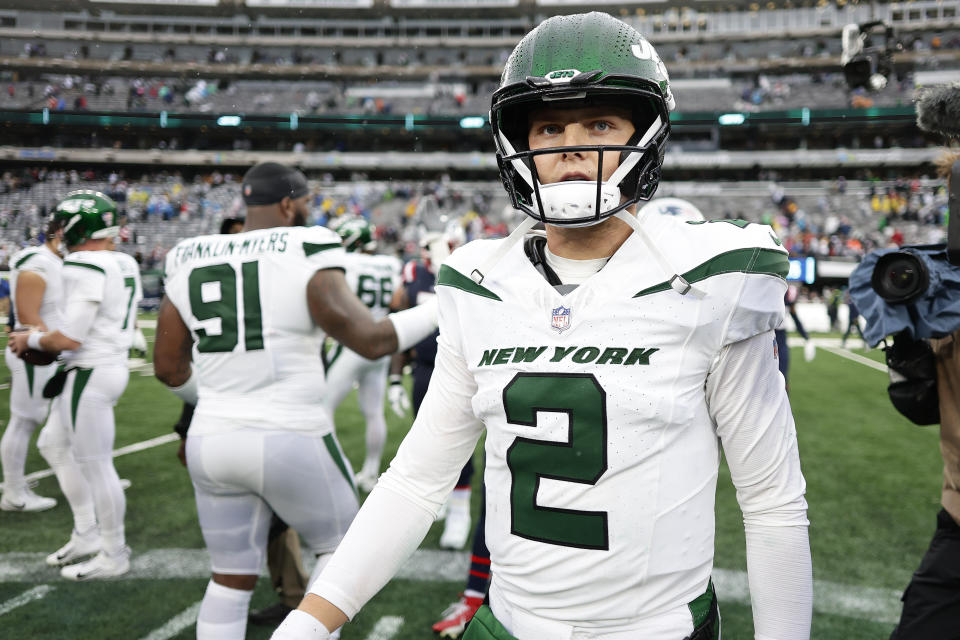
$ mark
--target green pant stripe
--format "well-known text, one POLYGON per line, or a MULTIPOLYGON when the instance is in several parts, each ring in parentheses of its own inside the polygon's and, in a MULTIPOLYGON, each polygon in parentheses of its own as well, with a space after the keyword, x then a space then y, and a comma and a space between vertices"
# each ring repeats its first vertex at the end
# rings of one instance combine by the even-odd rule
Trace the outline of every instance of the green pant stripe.
POLYGON ((353 481, 352 475, 347 466, 347 464, 333 434, 323 435, 323 440, 329 453, 334 460, 337 466, 356 495, 358 493, 353 481))
POLYGON ((496 618, 489 606, 483 605, 478 610, 466 629, 463 640, 517 640, 513 635, 508 632, 496 618))
POLYGON ((33 393, 34 375, 34 365, 24 362, 28 385, 28 393, 31 397, 33 393))
POLYGON ((74 431, 76 428, 76 419, 79 401, 82 393, 92 373, 93 369, 77 368, 73 387, 71 403, 71 414, 74 431))

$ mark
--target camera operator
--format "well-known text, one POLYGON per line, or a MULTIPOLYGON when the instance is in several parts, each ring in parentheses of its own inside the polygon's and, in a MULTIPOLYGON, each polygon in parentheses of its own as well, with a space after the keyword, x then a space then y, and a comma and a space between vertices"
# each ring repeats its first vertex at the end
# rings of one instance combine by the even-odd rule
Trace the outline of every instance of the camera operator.
MULTIPOLYGON (((940 447, 944 464, 944 481, 936 531, 926 553, 902 597, 903 607, 899 623, 890 640, 960 640, 960 153, 954 151, 944 154, 938 162, 939 173, 947 179, 949 216, 946 244, 902 246, 899 250, 883 249, 868 254, 850 276, 850 295, 867 321, 864 339, 871 347, 883 341, 890 379, 887 393, 897 410, 918 425, 940 424, 940 447), (893 336, 893 345, 886 345, 886 336, 893 336)), ((960 141, 960 82, 921 89, 916 98, 919 129, 960 141)))
MULTIPOLYGON (((960 638, 960 329, 945 337, 928 339, 935 364, 940 423, 940 445, 944 466, 944 481, 941 500, 942 508, 937 516, 937 527, 930 546, 902 597, 903 607, 899 624, 891 636, 891 640, 927 640, 934 639, 955 640, 960 638)), ((955 163, 960 164, 960 153, 946 154, 941 163, 942 173, 946 174, 951 195, 951 216, 960 215, 954 206, 956 198, 953 190, 960 190, 960 184, 951 184, 950 167, 955 163)))

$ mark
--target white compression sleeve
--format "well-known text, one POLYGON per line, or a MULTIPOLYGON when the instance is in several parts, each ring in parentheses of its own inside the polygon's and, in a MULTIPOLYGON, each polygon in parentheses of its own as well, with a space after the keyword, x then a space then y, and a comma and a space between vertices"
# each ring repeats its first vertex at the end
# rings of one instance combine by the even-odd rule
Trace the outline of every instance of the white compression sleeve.
POLYGON ((812 574, 806 517, 805 482, 801 472, 795 427, 784 385, 773 350, 774 339, 772 330, 732 344, 724 348, 707 381, 707 399, 721 439, 744 518, 747 546, 749 578, 757 638, 784 640, 808 640, 812 615, 812 574))
POLYGON ((811 623, 810 613, 813 605, 812 570, 807 527, 798 525, 787 527, 754 525, 745 525, 748 576, 755 627, 756 640, 778 640, 797 639, 806 640, 810 637, 811 623))
POLYGON ((434 515, 405 498, 377 484, 367 498, 327 566, 310 587, 310 592, 325 598, 352 619, 364 604, 386 585, 406 559, 416 550, 434 521, 434 515), (389 545, 384 542, 383 533, 386 529, 390 531, 389 545))
POLYGON ((327 567, 311 587, 310 591, 325 598, 352 618, 361 607, 387 583, 422 540, 446 497, 455 484, 464 463, 472 454, 483 428, 473 414, 471 403, 476 387, 463 359, 448 346, 441 334, 435 368, 430 385, 415 422, 390 466, 364 504, 327 567), (384 543, 383 531, 390 531, 389 544, 384 543))
POLYGON ((198 397, 198 388, 197 375, 192 368, 190 375, 185 384, 175 387, 167 387, 171 392, 185 402, 192 405, 196 405, 198 397))
POLYGON ((86 338, 93 325, 99 306, 99 302, 81 299, 72 299, 64 311, 64 324, 60 331, 65 336, 81 344, 86 338))
POLYGON ((430 335, 437 330, 438 320, 437 302, 434 297, 424 303, 403 311, 393 313, 388 316, 394 327, 398 342, 397 351, 406 351, 430 335))
POLYGON ((315 618, 304 611, 296 610, 290 612, 271 636, 271 640, 328 640, 331 636, 329 630, 315 618))

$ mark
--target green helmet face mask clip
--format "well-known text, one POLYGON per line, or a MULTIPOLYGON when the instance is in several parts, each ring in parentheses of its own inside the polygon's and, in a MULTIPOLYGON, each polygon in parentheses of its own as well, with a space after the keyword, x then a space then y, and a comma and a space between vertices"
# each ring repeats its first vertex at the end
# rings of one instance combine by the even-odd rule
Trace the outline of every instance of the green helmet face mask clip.
POLYGON ((494 93, 490 118, 493 129, 501 178, 514 206, 542 223, 573 227, 593 225, 653 195, 658 185, 669 128, 669 112, 675 105, 665 67, 651 45, 633 28, 605 13, 592 13, 550 18, 528 34, 514 50, 506 64, 499 89, 494 93), (636 131, 624 145, 597 145, 529 150, 527 140, 530 112, 542 107, 606 107, 628 110, 636 131), (542 185, 536 171, 535 156, 575 151, 598 154, 597 180, 577 180, 542 185), (607 181, 603 181, 603 151, 619 151, 619 165, 607 181))

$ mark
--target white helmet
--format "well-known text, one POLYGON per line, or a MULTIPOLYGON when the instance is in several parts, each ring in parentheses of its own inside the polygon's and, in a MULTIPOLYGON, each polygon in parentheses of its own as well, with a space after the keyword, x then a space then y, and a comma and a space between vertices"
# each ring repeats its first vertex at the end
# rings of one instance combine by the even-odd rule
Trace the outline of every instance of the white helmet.
POLYGON ((682 199, 669 197, 654 199, 641 208, 638 213, 638 219, 643 220, 644 216, 651 214, 675 217, 679 221, 683 222, 694 221, 704 221, 705 217, 699 209, 688 201, 682 199))

